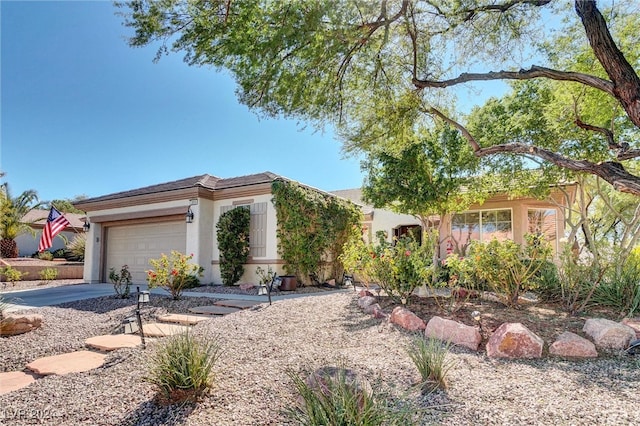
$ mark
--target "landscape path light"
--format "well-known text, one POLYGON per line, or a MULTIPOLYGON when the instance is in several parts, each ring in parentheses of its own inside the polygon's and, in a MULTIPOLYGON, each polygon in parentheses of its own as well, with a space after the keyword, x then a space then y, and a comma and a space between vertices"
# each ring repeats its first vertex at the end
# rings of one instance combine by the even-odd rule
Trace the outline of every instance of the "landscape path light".
POLYGON ((143 349, 146 349, 146 344, 145 340, 140 309, 140 305, 144 303, 149 303, 149 291, 140 291, 140 287, 138 285, 137 290, 137 299, 136 316, 141 339, 143 349))

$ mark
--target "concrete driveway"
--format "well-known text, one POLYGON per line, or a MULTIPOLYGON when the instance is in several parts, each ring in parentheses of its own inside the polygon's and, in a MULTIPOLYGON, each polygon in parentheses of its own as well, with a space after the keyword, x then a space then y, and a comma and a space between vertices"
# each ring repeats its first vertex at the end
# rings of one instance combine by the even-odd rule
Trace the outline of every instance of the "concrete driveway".
MULTIPOLYGON (((64 286, 45 288, 38 288, 27 290, 3 293, 5 300, 9 305, 5 312, 55 305, 68 302, 112 295, 115 291, 112 284, 76 284, 64 286)), ((188 297, 208 297, 218 299, 247 300, 263 302, 268 302, 267 296, 236 294, 227 294, 184 291, 181 296, 188 297)), ((271 296, 273 301, 310 296, 320 296, 335 293, 334 291, 318 293, 279 294, 271 296)), ((150 293, 168 295, 169 293, 162 289, 154 288, 150 293)), ((148 290, 147 285, 139 285, 141 291, 148 290)), ((131 289, 132 293, 137 292, 134 284, 131 289)), ((348 292, 352 290, 336 290, 342 292, 348 292)))

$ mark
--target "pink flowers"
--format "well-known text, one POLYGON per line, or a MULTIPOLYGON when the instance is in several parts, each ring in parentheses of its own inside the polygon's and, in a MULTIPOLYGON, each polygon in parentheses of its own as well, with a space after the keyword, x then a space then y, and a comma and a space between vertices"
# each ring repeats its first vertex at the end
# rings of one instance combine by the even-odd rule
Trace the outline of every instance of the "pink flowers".
POLYGON ((172 269, 171 274, 171 275, 176 276, 178 275, 178 271, 176 269, 172 269))
POLYGON ((409 257, 411 255, 411 251, 410 250, 406 250, 405 252, 405 256, 409 257))

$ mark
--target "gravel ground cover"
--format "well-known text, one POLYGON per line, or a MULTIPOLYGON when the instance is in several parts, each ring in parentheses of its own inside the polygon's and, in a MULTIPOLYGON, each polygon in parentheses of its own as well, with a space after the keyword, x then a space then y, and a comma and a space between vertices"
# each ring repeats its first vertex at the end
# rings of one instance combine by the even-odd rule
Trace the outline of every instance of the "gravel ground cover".
MULTIPOLYGON (((24 389, 0 396, 0 424, 93 425, 270 425, 292 424, 284 412, 297 401, 287 371, 308 372, 325 365, 342 365, 356 370, 370 381, 376 391, 399 403, 403 401, 421 410, 414 424, 474 425, 640 425, 640 364, 636 358, 617 356, 585 361, 568 361, 546 358, 534 361, 506 361, 489 359, 484 354, 453 348, 449 358, 456 364, 450 371, 449 390, 422 396, 414 386, 419 377, 405 350, 413 335, 361 312, 352 293, 336 293, 276 302, 204 322, 194 328, 194 333, 204 338, 218 338, 224 351, 216 370, 215 387, 203 401, 195 405, 161 406, 154 402, 155 390, 145 379, 149 357, 163 339, 152 341, 147 348, 123 349, 109 354, 105 366, 85 373, 44 377, 24 389)), ((82 349, 84 338, 110 333, 135 309, 133 301, 105 297, 28 311, 44 315, 43 327, 31 333, 0 340, 0 363, 2 371, 21 370, 26 363, 40 357, 82 349)), ((187 298, 178 302, 153 294, 151 306, 145 308, 145 320, 164 312, 184 312, 189 306, 212 303, 211 298, 187 298)))

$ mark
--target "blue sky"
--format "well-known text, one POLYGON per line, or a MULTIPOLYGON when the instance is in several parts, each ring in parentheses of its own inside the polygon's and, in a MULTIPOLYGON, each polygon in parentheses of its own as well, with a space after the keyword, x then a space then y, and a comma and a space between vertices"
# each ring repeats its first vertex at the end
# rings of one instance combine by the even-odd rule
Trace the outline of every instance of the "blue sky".
POLYGON ((360 187, 362 180, 358 159, 343 159, 340 142, 328 131, 321 133, 293 120, 278 120, 261 118, 236 101, 234 80, 227 74, 208 68, 187 67, 180 54, 169 55, 154 64, 155 47, 131 49, 124 40, 130 30, 123 26, 111 2, 51 2, 1 1, 1 136, 0 165, 14 197, 26 189, 35 189, 42 200, 72 198, 78 195, 97 196, 206 173, 221 177, 234 177, 268 170, 325 190, 360 187))

